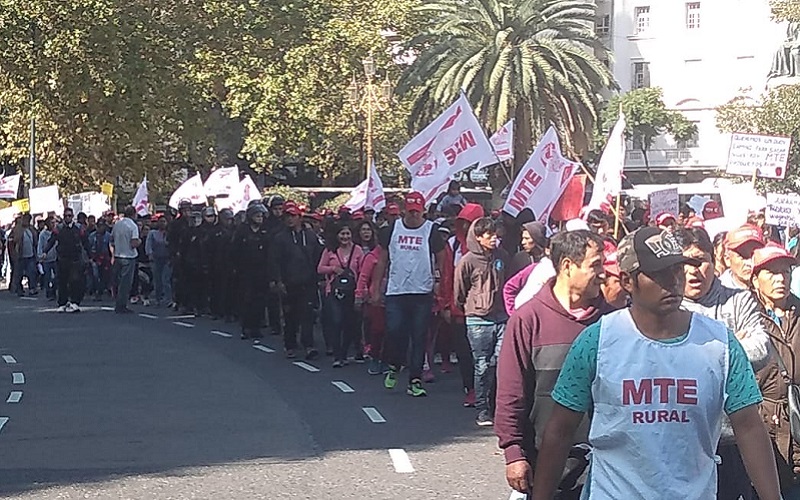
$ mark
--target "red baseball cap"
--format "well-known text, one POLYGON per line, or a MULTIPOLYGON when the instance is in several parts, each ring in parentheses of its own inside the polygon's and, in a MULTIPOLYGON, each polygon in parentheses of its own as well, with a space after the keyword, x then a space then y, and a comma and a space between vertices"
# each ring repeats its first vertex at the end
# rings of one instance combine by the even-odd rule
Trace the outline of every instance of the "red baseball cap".
POLYGON ((722 216, 721 208, 719 203, 713 200, 712 200, 705 203, 702 210, 703 219, 708 220, 719 218, 722 216))
POLYGON ((401 211, 399 207, 396 203, 391 203, 386 206, 386 214, 395 216, 400 215, 401 211))
POLYGON ((655 220, 657 225, 662 225, 666 223, 669 219, 672 219, 673 223, 677 221, 676 220, 675 216, 670 213, 666 212, 662 212, 657 215, 655 220))
POLYGON ((302 212, 295 202, 291 201, 284 202, 284 213, 292 216, 301 215, 301 211, 302 212))
POLYGON ((425 201, 424 196, 420 193, 415 191, 407 194, 404 199, 404 203, 406 211, 410 211, 415 210, 415 211, 424 212, 425 206, 425 201))
POLYGON ((757 227, 749 224, 746 224, 736 229, 728 232, 725 242, 727 249, 736 250, 745 244, 751 242, 757 242, 762 248, 765 244, 765 242, 762 231, 757 227))
POLYGON ((797 264, 797 260, 783 247, 774 243, 769 243, 762 248, 756 249, 753 255, 753 273, 757 272, 762 268, 769 264, 769 263, 782 260, 792 265, 797 264))
POLYGON ((363 220, 365 217, 364 211, 362 210, 356 210, 352 215, 353 220, 360 221, 358 220, 363 220))

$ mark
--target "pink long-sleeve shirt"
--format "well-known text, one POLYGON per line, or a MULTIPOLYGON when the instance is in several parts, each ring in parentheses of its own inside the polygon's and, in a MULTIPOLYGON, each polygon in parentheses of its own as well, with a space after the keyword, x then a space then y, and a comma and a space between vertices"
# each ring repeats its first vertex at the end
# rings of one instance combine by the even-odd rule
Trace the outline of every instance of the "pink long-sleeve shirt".
POLYGON ((346 250, 342 248, 337 249, 335 252, 325 249, 322 254, 317 270, 319 274, 325 275, 326 280, 325 293, 330 295, 331 289, 331 284, 335 276, 335 269, 338 267, 345 268, 348 264, 348 260, 350 260, 349 268, 353 271, 354 276, 358 278, 364 257, 362 249, 358 246, 354 244, 352 259, 350 259, 350 250, 346 250))

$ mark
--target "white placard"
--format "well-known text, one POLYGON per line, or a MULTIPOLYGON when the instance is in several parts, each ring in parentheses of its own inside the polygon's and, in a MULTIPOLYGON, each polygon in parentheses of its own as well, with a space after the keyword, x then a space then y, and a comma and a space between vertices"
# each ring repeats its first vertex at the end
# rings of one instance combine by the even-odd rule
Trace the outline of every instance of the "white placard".
POLYGON ((800 224, 800 196, 794 193, 788 194, 767 193, 766 199, 767 201, 765 213, 766 223, 769 224, 786 227, 800 224))
POLYGON ((752 134, 734 133, 732 135, 726 171, 729 174, 751 176, 757 171, 759 177, 766 178, 781 179, 785 177, 791 143, 791 138, 787 137, 752 134))
POLYGON ((675 217, 677 217, 679 210, 679 197, 677 188, 671 188, 652 192, 649 195, 650 216, 652 221, 655 221, 656 217, 662 213, 668 213, 675 217))
POLYGON ((41 187, 31 189, 29 194, 30 214, 46 214, 49 212, 57 212, 63 209, 63 204, 59 196, 57 184, 49 186, 41 187))

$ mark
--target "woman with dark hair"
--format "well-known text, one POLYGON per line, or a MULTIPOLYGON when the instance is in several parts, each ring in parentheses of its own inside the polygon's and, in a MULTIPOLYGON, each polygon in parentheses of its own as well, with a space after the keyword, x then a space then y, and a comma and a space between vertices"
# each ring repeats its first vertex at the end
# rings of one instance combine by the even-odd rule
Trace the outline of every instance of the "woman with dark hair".
POLYGON ((714 258, 714 274, 718 277, 722 275, 727 269, 724 256, 725 254, 725 242, 728 232, 726 231, 722 231, 715 236, 713 240, 714 258))
POLYGON ((355 304, 356 283, 363 258, 363 250, 353 242, 353 235, 349 225, 342 222, 333 224, 326 239, 326 248, 321 257, 317 270, 326 280, 324 301, 325 305, 328 338, 326 341, 328 348, 333 350, 334 359, 333 368, 339 368, 347 364, 347 352, 358 325, 355 304))
POLYGON ((377 245, 377 228, 374 223, 368 220, 361 220, 355 227, 355 235, 356 243, 361 247, 363 252, 365 255, 374 249, 377 245))

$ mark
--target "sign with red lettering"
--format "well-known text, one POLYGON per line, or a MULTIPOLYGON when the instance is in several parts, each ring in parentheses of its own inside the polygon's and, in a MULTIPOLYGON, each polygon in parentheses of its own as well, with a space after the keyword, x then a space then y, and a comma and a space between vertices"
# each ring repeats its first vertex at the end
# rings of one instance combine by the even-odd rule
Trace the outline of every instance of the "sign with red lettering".
POLYGON ((409 142, 397 155, 412 176, 411 183, 412 190, 422 193, 428 203, 445 189, 454 175, 473 166, 482 167, 498 163, 498 159, 464 94, 462 94, 457 101, 409 142))
POLYGON ((550 214, 557 201, 561 197, 569 182, 580 167, 579 163, 573 162, 563 157, 555 129, 551 126, 541 140, 537 147, 516 178, 510 190, 503 209, 507 213, 516 217, 524 208, 530 208, 537 220, 547 223, 550 214))
POLYGON ((622 406, 661 405, 669 405, 673 408, 653 410, 649 409, 636 410, 631 412, 631 423, 636 424, 669 423, 690 423, 687 410, 680 409, 680 405, 698 405, 697 380, 693 379, 658 378, 635 380, 627 379, 622 381, 622 406))

